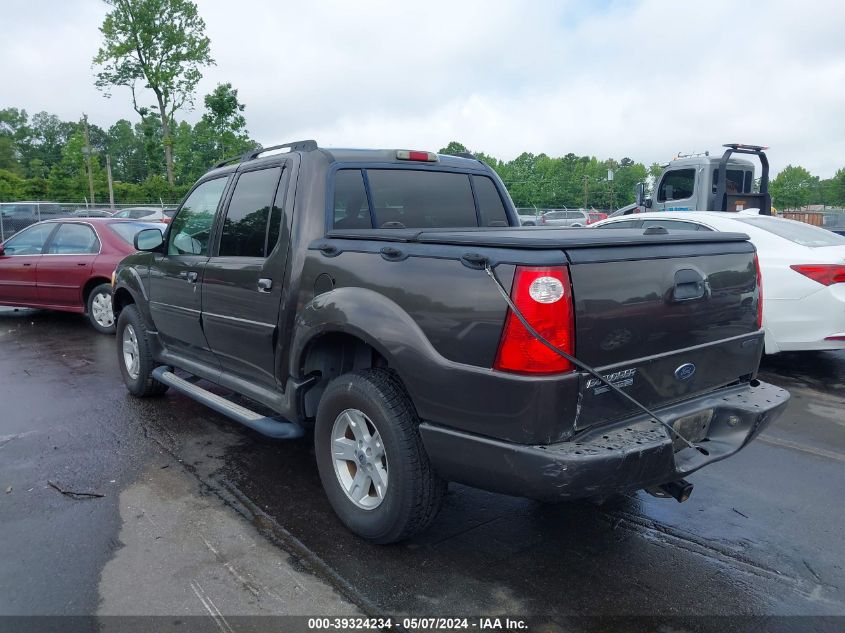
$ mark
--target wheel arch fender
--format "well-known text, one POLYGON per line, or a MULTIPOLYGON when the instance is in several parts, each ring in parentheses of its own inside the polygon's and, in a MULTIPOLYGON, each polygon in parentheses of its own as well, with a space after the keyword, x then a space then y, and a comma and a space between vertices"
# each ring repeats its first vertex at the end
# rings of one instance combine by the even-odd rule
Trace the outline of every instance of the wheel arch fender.
POLYGON ((309 351, 319 340, 328 335, 344 335, 358 339, 373 349, 399 377, 414 402, 426 383, 433 378, 432 373, 444 363, 448 363, 436 350, 414 319, 398 304, 380 293, 365 288, 345 287, 320 294, 302 308, 298 314, 289 358, 291 374, 299 378, 304 377, 304 369, 309 351))
POLYGON ((119 316, 121 311, 130 304, 136 305, 149 329, 155 330, 149 307, 149 297, 142 279, 138 271, 133 267, 120 267, 116 272, 112 299, 115 321, 119 316))

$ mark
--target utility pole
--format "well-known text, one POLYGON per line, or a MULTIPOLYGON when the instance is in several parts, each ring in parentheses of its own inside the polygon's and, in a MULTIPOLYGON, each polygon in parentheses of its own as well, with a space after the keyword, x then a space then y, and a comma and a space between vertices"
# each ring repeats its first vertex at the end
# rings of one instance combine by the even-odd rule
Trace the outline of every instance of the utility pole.
POLYGON ((584 210, 586 211, 588 207, 588 185, 589 179, 588 175, 584 175, 584 210))
POLYGON ((85 142, 85 149, 86 167, 89 189, 89 193, 92 207, 94 204, 94 194, 93 177, 91 161, 91 153, 88 122, 87 115, 83 113, 84 136, 85 142))
POLYGON ((111 167, 110 155, 106 153, 106 159, 107 175, 109 196, 110 208, 112 210, 114 210, 114 198, 113 183, 111 167))

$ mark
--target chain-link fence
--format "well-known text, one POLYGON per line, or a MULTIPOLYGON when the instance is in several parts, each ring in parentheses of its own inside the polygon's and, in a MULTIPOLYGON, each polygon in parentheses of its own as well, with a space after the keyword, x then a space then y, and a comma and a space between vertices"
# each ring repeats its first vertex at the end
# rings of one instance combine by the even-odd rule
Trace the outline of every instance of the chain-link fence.
POLYGON ((525 207, 519 207, 516 209, 521 219, 523 226, 527 223, 534 222, 540 225, 540 219, 545 213, 571 211, 586 212, 593 222, 605 218, 609 215, 610 210, 606 209, 599 209, 591 206, 585 210, 584 208, 569 208, 565 207, 553 208, 525 207))
POLYGON ((0 243, 24 228, 39 221, 62 217, 107 217, 121 210, 132 208, 162 209, 175 209, 177 202, 163 202, 159 204, 142 203, 134 204, 115 204, 113 207, 107 204, 95 205, 80 203, 33 202, 24 202, 8 202, 0 203, 0 243))

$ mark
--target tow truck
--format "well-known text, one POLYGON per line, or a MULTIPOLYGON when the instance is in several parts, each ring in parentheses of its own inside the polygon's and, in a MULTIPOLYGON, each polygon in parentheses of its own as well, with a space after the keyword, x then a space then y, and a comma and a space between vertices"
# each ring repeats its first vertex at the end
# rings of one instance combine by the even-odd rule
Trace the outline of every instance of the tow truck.
POLYGON ((759 209, 759 215, 772 215, 771 197, 769 193, 769 164, 765 151, 768 147, 748 144, 732 143, 724 145, 725 150, 721 157, 711 156, 709 152, 697 154, 679 155, 667 165, 655 183, 654 197, 646 197, 645 183, 637 184, 637 201, 616 211, 613 216, 649 211, 716 211, 739 212, 750 209, 759 209), (756 156, 761 164, 761 172, 758 191, 755 192, 755 167, 753 162, 734 156, 738 154, 756 156))

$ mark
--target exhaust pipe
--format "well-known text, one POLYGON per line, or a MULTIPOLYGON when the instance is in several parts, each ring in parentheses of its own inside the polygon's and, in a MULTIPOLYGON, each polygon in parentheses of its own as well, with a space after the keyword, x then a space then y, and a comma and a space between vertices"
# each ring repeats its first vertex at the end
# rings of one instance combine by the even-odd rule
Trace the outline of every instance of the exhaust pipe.
POLYGON ((669 482, 660 485, 658 488, 667 495, 672 497, 680 503, 686 501, 692 493, 694 485, 682 479, 669 482))

